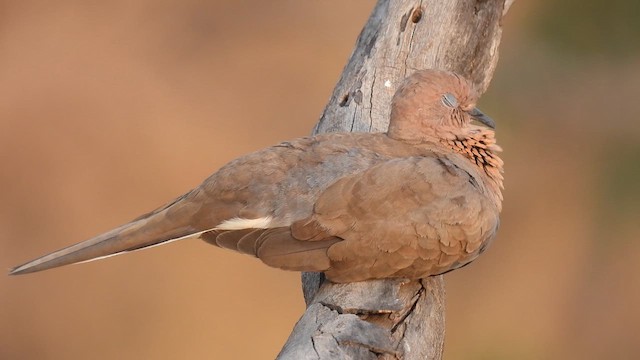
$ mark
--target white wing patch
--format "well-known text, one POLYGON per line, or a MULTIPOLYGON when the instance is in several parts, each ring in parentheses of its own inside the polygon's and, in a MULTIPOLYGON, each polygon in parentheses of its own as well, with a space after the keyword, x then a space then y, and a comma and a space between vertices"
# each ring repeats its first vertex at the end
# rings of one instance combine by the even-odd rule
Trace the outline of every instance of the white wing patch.
POLYGON ((216 230, 238 230, 254 228, 255 229, 264 229, 269 228, 272 221, 272 217, 270 216, 254 219, 246 219, 237 217, 230 219, 224 221, 214 228, 216 230))

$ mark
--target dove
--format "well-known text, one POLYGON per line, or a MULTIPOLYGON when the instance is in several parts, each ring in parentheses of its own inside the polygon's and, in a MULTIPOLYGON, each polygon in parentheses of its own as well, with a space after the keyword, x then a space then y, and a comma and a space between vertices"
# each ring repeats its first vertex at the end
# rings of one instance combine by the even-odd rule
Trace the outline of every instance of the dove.
POLYGON ((11 270, 10 275, 31 273, 65 265, 95 260, 181 240, 200 239, 210 244, 256 257, 269 266, 287 270, 324 273, 329 281, 341 283, 387 278, 417 279, 444 273, 462 267, 477 258, 495 238, 502 206, 503 162, 497 154, 502 150, 496 143, 493 120, 475 107, 479 96, 472 83, 461 76, 444 70, 428 69, 415 72, 402 82, 392 99, 388 131, 384 133, 329 133, 292 140, 237 158, 220 168, 197 187, 167 204, 103 234, 30 261, 11 270))

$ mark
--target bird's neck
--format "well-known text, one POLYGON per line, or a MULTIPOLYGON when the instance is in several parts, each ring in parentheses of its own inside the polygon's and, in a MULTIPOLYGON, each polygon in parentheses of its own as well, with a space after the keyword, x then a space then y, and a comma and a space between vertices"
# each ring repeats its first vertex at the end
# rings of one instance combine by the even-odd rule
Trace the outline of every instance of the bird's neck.
POLYGON ((440 142, 447 147, 469 159, 475 165, 485 172, 489 180, 488 185, 499 207, 502 200, 503 178, 503 162, 497 153, 502 151, 502 148, 496 144, 495 134, 492 130, 482 127, 472 125, 463 132, 458 129, 447 131, 446 134, 439 134, 440 142))

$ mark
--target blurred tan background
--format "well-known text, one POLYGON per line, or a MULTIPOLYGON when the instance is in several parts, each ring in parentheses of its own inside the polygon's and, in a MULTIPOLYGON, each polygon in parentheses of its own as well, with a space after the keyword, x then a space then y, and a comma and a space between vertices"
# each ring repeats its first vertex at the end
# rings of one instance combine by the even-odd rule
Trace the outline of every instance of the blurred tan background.
MULTIPOLYGON (((164 203, 198 184, 212 171, 237 156, 284 140, 309 134, 329 96, 374 1, 201 1, 23 1, 0 1, 0 264, 3 269, 97 234, 164 203)), ((469 267, 447 275, 447 359, 635 359, 640 352, 640 205, 640 22, 639 1, 518 1, 505 21, 500 63, 492 86, 479 105, 498 121, 498 137, 505 150, 506 186, 502 228, 491 250, 469 267)), ((270 269, 255 260, 194 241, 178 243, 106 260, 21 277, 0 276, 0 359, 270 359, 276 355, 304 307, 297 274, 270 269)))

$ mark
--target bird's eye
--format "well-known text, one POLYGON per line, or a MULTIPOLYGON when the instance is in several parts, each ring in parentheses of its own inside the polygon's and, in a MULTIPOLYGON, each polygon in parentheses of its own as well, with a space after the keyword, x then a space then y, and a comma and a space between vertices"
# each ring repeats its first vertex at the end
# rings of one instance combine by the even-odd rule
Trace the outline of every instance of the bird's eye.
POLYGON ((457 108, 459 104, 457 99, 454 95, 450 93, 445 93, 442 98, 442 102, 447 106, 451 108, 457 108))

